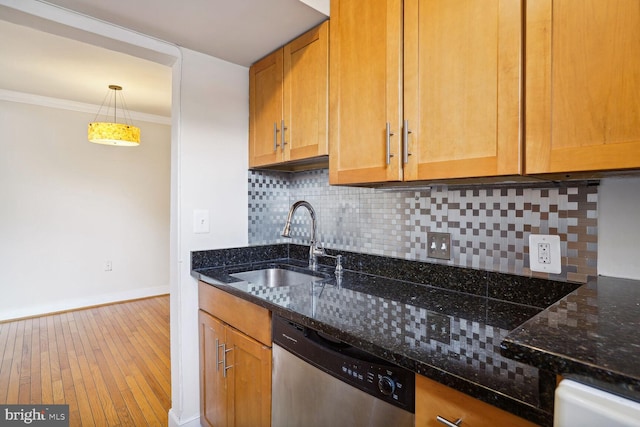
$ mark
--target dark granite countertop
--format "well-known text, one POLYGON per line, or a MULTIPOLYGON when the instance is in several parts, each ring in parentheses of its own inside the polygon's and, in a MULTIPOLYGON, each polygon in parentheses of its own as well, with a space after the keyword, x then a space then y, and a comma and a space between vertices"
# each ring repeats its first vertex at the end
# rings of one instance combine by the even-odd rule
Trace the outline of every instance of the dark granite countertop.
POLYGON ((511 332, 502 343, 502 354, 509 357, 553 373, 576 378, 580 381, 640 402, 640 281, 600 277, 597 279, 577 289, 511 332))
POLYGON ((500 354, 500 344, 514 328, 542 312, 548 306, 575 289, 578 285, 433 264, 339 251, 344 257, 345 272, 338 281, 331 265, 321 266, 318 271, 325 279, 302 285, 271 288, 252 285, 229 275, 237 272, 274 266, 290 269, 305 269, 308 247, 285 244, 192 252, 192 275, 198 279, 264 307, 281 316, 332 335, 350 344, 541 425, 552 425, 552 402, 555 377, 542 370, 500 354))

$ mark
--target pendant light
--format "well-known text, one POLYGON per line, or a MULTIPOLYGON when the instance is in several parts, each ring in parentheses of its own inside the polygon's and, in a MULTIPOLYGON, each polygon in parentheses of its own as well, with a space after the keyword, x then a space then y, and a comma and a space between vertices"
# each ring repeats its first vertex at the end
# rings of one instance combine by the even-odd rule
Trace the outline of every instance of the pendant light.
MULTIPOLYGON (((107 145, 126 146, 138 146, 140 143, 140 129, 132 125, 130 115, 128 114, 122 93, 120 94, 122 109, 122 118, 126 123, 117 123, 117 94, 122 91, 122 87, 117 85, 109 85, 109 90, 93 122, 88 124, 88 138, 90 142, 107 145), (110 95, 113 95, 114 112, 113 113, 113 122, 100 122, 96 121, 105 104, 105 102, 110 95)), ((111 102, 109 102, 107 108, 107 115, 109 112, 111 102)))

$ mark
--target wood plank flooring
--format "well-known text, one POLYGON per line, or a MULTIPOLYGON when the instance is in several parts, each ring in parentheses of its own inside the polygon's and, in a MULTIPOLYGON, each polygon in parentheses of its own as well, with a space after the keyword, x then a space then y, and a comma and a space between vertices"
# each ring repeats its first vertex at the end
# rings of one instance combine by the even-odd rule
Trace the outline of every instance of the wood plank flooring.
POLYGON ((0 404, 69 404, 70 426, 166 426, 168 413, 171 405, 169 315, 169 295, 22 320, 0 323, 0 404))

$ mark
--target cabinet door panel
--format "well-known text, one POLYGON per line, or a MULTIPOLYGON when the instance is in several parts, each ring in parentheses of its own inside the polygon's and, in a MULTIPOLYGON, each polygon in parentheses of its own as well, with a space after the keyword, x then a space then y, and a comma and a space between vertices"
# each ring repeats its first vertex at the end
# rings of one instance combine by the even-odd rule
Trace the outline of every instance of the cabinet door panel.
POLYGON ((232 366, 227 372, 228 400, 228 414, 233 418, 228 421, 228 427, 258 426, 269 427, 271 420, 271 349, 228 326, 227 331, 227 345, 230 350, 227 355, 227 365, 232 366))
POLYGON ((330 184, 339 184, 394 181, 402 180, 401 159, 401 140, 402 36, 402 0, 371 1, 367 0, 332 0, 331 4, 330 57, 330 184), (387 165, 386 123, 390 124, 391 132, 395 134, 390 138, 390 151, 393 156, 387 165))
POLYGON ((636 168, 640 167, 640 4, 635 0, 538 0, 527 2, 526 24, 527 28, 526 57, 526 173, 548 173, 636 168))
POLYGON ((199 314, 200 350, 200 381, 201 419, 203 425, 218 427, 227 425, 226 390, 225 383, 221 370, 221 365, 216 364, 222 358, 221 349, 218 348, 218 344, 222 345, 225 341, 225 325, 205 312, 200 310, 199 314))
POLYGON ((286 145, 285 152, 285 160, 290 161, 303 159, 328 154, 328 33, 329 21, 306 33, 284 47, 284 86, 285 136, 286 145))
POLYGON ((405 115, 412 133, 409 137, 409 158, 405 170, 405 180, 415 180, 519 174, 520 170, 520 122, 519 118, 521 35, 521 8, 519 0, 457 0, 405 0, 405 115))
POLYGON ((250 105, 249 142, 249 165, 252 167, 275 163, 283 161, 283 153, 281 145, 281 122, 283 118, 283 50, 279 49, 256 63, 250 69, 249 75, 250 105), (279 131, 274 133, 274 125, 279 131))

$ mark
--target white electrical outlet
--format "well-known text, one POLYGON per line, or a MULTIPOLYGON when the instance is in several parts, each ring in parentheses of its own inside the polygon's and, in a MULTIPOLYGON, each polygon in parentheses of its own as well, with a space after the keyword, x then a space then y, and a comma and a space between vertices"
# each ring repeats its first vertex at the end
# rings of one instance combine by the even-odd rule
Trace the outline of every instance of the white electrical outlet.
POLYGON ((561 258, 560 237, 556 235, 539 235, 531 234, 529 237, 529 251, 530 267, 532 271, 549 273, 554 274, 560 274, 562 270, 561 267, 561 258))
POLYGON ((104 271, 112 271, 112 261, 110 260, 106 260, 104 264, 104 271))
POLYGON ((550 252, 551 252, 550 243, 546 242, 548 243, 538 243, 538 262, 542 264, 549 264, 551 263, 550 252))

